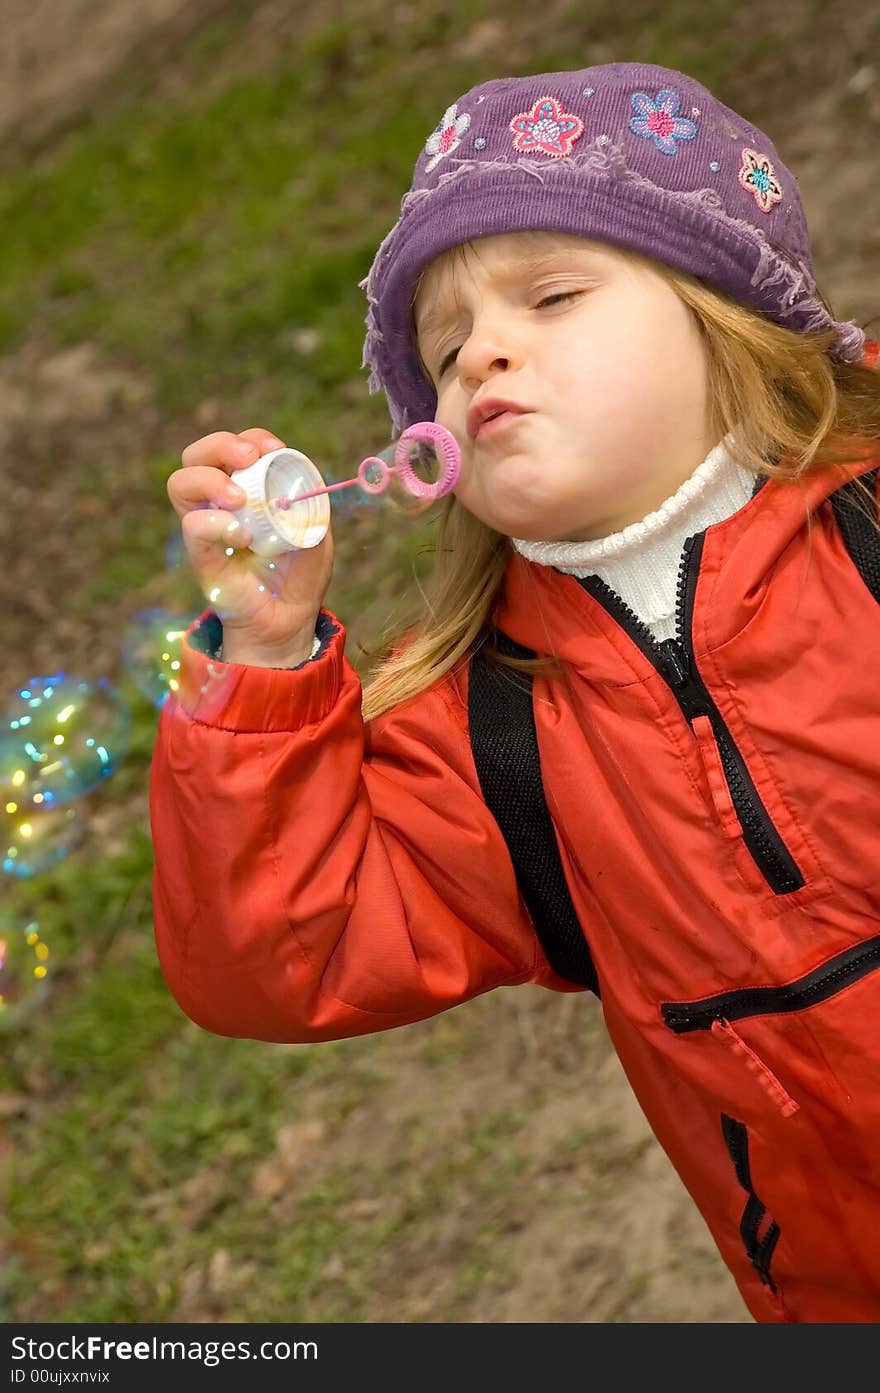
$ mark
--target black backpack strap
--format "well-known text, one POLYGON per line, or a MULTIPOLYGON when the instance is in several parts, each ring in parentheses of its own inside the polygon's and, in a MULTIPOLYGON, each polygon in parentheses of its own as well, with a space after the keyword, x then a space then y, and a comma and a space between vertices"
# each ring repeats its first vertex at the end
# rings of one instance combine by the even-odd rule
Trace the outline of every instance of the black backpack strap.
MULTIPOLYGON (((875 599, 880 603, 880 533, 864 512, 864 493, 850 481, 830 496, 837 524, 849 553, 859 572, 875 599)), ((878 472, 877 468, 861 476, 860 481, 870 491, 872 498, 877 498, 878 472)))
MULTIPOLYGON (((507 843, 519 886, 548 961, 559 976, 583 985, 599 995, 598 981, 584 933, 569 894, 544 793, 533 708, 531 675, 500 666, 486 657, 480 647, 471 659, 469 679, 469 727, 473 754, 483 796, 507 843)), ((496 630, 492 632, 499 651, 510 656, 533 658, 537 655, 496 630)))

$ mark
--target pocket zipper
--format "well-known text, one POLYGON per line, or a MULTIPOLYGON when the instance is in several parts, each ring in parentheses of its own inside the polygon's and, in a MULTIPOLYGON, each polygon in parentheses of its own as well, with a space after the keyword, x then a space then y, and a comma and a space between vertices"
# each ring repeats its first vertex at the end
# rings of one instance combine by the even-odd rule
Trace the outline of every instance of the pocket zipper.
POLYGON ((715 1021, 731 1021, 753 1016, 785 1013, 813 1006, 835 995, 880 966, 880 933, 838 954, 822 966, 789 983, 780 986, 743 988, 688 1002, 665 1002, 660 1007, 665 1024, 677 1034, 710 1029, 715 1021))

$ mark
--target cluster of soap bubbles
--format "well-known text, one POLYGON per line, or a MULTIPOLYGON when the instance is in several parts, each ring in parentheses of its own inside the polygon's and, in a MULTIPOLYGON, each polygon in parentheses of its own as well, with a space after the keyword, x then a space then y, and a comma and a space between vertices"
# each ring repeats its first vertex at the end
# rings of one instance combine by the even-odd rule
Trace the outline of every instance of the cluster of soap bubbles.
MULTIPOLYGON (((90 794, 116 770, 128 749, 131 723, 130 706, 105 678, 92 682, 61 672, 28 680, 12 695, 0 717, 0 864, 4 876, 30 880, 59 862, 84 840, 86 826, 85 808, 90 794)), ((51 956, 37 920, 17 925, 12 909, 0 911, 0 1029, 5 1030, 35 1010, 46 999, 51 956)))
MULTIPOLYGON (((11 694, 0 714, 0 868, 4 877, 30 880, 57 864, 85 840, 91 796, 119 767, 130 747, 131 709, 123 694, 104 677, 92 681, 62 672, 26 680, 11 694)), ((185 632, 208 603, 191 604, 158 604, 141 610, 129 620, 121 644, 121 662, 131 685, 158 710, 177 688, 181 646, 185 632)), ((0 908, 0 1032, 16 1027, 42 1007, 50 990, 52 957, 37 920, 15 924, 13 911, 0 908)), ((396 484, 383 494, 369 494, 356 486, 329 493, 332 514, 341 519, 365 508, 417 512, 424 506, 396 484)), ((188 558, 177 526, 164 553, 166 571, 188 571, 188 558)), ((210 664, 208 669, 222 681, 223 666, 210 664)), ((393 445, 380 456, 391 462, 393 445)), ((325 473, 327 485, 337 481, 325 473)))

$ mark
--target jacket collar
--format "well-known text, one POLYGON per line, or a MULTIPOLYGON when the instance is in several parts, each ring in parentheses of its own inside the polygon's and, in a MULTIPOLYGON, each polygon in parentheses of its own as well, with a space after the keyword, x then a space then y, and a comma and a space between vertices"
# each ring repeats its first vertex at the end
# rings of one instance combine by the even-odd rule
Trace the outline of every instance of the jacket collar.
MULTIPOLYGON (((768 578, 785 551, 802 532, 806 538, 809 518, 814 533, 821 523, 816 514, 831 493, 851 479, 880 466, 880 451, 870 459, 855 464, 826 466, 802 479, 784 480, 760 476, 750 500, 734 514, 705 529, 696 600, 695 645, 717 648, 745 628, 759 604, 768 578)), ((617 683, 643 679, 648 669, 632 642, 609 612, 573 577, 532 562, 512 550, 493 616, 494 623, 516 642, 542 655, 553 653, 577 667, 589 666, 592 677, 617 683)))

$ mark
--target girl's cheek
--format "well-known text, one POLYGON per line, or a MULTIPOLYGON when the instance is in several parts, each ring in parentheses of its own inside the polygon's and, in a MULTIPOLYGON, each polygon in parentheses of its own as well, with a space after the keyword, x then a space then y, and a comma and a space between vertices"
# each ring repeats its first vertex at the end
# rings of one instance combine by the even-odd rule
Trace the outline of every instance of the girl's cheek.
POLYGON ((457 413, 454 402, 454 393, 448 388, 443 388, 438 392, 437 407, 435 413, 435 422, 454 430, 457 415, 463 414, 463 409, 457 413))

